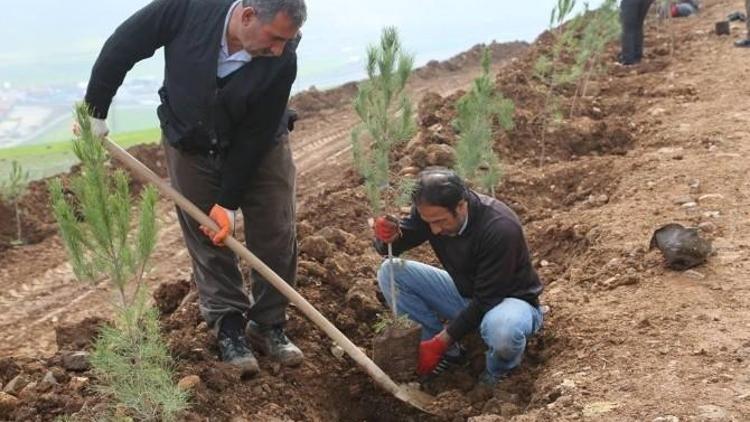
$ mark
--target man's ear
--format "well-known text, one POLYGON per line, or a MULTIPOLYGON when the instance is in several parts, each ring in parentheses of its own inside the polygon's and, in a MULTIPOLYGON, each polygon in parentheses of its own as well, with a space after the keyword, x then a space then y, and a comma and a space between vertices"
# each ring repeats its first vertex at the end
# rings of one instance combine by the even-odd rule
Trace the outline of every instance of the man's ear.
POLYGON ((252 7, 244 7, 242 11, 242 23, 246 23, 250 22, 253 18, 257 16, 257 14, 256 10, 252 7))
POLYGON ((465 199, 461 199, 458 204, 456 209, 458 210, 456 211, 465 212, 468 208, 468 201, 465 199))

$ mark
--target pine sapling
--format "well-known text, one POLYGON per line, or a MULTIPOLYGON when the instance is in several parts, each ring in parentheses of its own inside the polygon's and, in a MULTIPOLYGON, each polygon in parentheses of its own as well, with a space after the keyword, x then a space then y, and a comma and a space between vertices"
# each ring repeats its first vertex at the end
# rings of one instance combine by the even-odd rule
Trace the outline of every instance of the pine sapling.
POLYGON ((572 46, 575 51, 577 42, 576 34, 580 19, 574 20, 567 28, 563 24, 571 15, 576 4, 576 0, 558 0, 550 15, 550 30, 554 34, 555 40, 550 56, 541 56, 535 64, 534 72, 546 85, 546 91, 544 104, 542 112, 542 121, 541 146, 539 166, 543 168, 546 152, 546 134, 550 123, 558 123, 563 119, 556 96, 559 85, 575 80, 580 74, 580 69, 566 69, 561 59, 564 52, 570 52, 572 46))
POLYGON ((51 184, 52 207, 65 246, 75 274, 80 281, 94 282, 103 277, 107 277, 117 293, 115 326, 105 330, 94 346, 92 364, 104 391, 126 406, 134 417, 143 420, 174 420, 178 412, 187 406, 187 396, 172 383, 173 372, 169 355, 158 329, 158 318, 152 307, 147 304, 147 294, 143 277, 150 257, 154 249, 157 235, 155 212, 157 197, 156 190, 149 185, 142 191, 138 217, 132 215, 132 204, 127 175, 121 170, 111 173, 106 164, 107 159, 102 142, 92 134, 87 108, 83 104, 76 107, 77 120, 81 128, 81 138, 75 141, 72 149, 82 164, 81 174, 72 179, 71 190, 79 202, 75 205, 66 199, 59 178, 51 184))
MULTIPOLYGON (((371 45, 367 51, 367 71, 368 79, 360 84, 354 103, 354 108, 361 121, 352 133, 352 149, 355 167, 363 177, 368 199, 374 215, 380 215, 385 211, 393 208, 386 203, 386 198, 393 195, 394 189, 389 184, 390 153, 394 146, 412 137, 416 130, 412 103, 404 91, 413 66, 413 56, 404 53, 400 43, 397 31, 394 27, 385 27, 382 33, 379 45, 371 45)), ((397 319, 396 298, 394 293, 391 298, 394 318, 397 319)), ((389 261, 393 263, 392 248, 389 243, 389 261)))
POLYGON ((585 26, 582 31, 581 42, 581 47, 576 57, 576 65, 583 70, 583 75, 578 81, 570 109, 570 116, 574 116, 577 98, 586 96, 588 85, 592 77, 605 69, 605 64, 602 59, 606 51, 607 46, 618 37, 621 32, 617 0, 606 0, 603 4, 590 15, 585 26))
POLYGON ((513 115, 515 108, 513 102, 497 91, 490 74, 490 51, 487 47, 483 52, 482 65, 482 74, 474 80, 472 87, 457 103, 457 117, 454 125, 459 135, 456 151, 457 159, 457 171, 463 178, 481 186, 485 192, 494 196, 494 190, 501 176, 500 161, 493 148, 493 122, 496 118, 501 128, 507 131, 513 129, 513 115))
POLYGON ((14 210, 16 226, 16 239, 14 243, 19 245, 23 243, 22 234, 22 226, 20 204, 20 199, 26 190, 29 178, 28 171, 24 172, 20 164, 15 159, 12 163, 10 172, 7 181, 0 185, 0 196, 11 205, 14 210))

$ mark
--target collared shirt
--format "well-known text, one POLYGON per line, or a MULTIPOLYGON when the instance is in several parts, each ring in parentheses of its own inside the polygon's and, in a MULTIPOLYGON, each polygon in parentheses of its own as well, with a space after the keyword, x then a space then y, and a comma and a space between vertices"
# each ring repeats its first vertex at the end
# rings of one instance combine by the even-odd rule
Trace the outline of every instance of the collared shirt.
POLYGON ((233 3, 228 12, 225 21, 219 55, 218 61, 217 76, 222 78, 234 72, 252 60, 252 56, 248 52, 243 49, 231 55, 230 55, 228 50, 227 33, 229 23, 231 16, 235 9, 241 2, 243 0, 238 0, 233 3))

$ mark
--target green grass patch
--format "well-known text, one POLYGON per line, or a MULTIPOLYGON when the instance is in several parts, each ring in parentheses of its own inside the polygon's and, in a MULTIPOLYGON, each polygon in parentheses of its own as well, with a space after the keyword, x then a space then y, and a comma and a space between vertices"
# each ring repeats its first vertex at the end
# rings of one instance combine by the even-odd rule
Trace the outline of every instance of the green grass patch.
MULTIPOLYGON (((0 148, 0 181, 5 181, 9 177, 12 161, 17 161, 25 171, 28 171, 30 180, 36 180, 68 171, 71 166, 77 164, 78 160, 72 150, 72 137, 70 139, 50 143, 6 148, 0 148)), ((116 134, 111 137, 117 144, 125 148, 142 144, 151 144, 159 142, 161 135, 160 129, 155 128, 143 130, 116 134)))

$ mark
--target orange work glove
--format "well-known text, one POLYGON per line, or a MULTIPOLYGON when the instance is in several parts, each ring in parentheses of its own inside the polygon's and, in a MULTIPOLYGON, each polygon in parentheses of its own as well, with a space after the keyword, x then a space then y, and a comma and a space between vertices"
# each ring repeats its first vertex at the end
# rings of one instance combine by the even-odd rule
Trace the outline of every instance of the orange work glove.
POLYGON ((392 243, 399 237, 400 231, 397 218, 390 216, 381 216, 374 219, 373 229, 376 238, 385 243, 392 243))
POLYGON ((222 246, 227 236, 234 233, 235 219, 235 215, 236 211, 227 209, 215 203, 208 216, 219 226, 219 231, 215 232, 202 224, 199 229, 208 237, 210 238, 215 245, 222 246))

